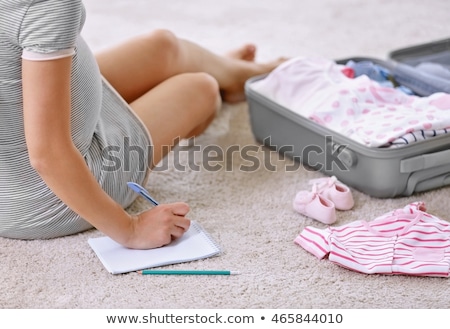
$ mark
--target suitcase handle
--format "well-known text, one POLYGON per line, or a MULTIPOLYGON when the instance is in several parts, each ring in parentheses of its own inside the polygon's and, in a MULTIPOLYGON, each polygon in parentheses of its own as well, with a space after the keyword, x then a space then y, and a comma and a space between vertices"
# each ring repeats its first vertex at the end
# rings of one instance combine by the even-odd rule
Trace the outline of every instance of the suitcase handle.
POLYGON ((416 192, 422 192, 450 185, 450 175, 448 166, 442 166, 438 168, 432 168, 428 170, 421 171, 413 173, 408 179, 407 183, 406 188, 402 195, 409 196, 416 192))
POLYGON ((447 164, 450 164, 450 149, 434 153, 429 154, 425 154, 410 158, 404 159, 400 161, 400 173, 410 173, 418 171, 436 167, 447 164))

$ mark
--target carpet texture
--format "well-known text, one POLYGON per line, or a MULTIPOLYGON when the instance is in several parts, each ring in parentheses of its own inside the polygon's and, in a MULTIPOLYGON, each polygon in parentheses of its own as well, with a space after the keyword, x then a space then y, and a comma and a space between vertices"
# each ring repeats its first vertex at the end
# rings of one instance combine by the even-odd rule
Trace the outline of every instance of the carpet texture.
MULTIPOLYGON (((106 271, 87 243, 88 238, 103 235, 95 229, 68 237, 42 241, 23 241, 0 239, 0 307, 9 308, 293 308, 450 308, 450 280, 443 278, 426 278, 401 276, 365 275, 341 268, 325 260, 320 261, 293 243, 293 239, 307 225, 325 227, 318 222, 295 213, 291 203, 297 191, 309 188, 308 181, 323 175, 303 168, 288 173, 284 168, 292 162, 261 147, 252 134, 246 102, 235 105, 225 105, 211 127, 194 142, 202 149, 211 145, 227 150, 234 146, 252 146, 256 150, 251 154, 262 163, 269 160, 276 170, 269 170, 263 166, 252 172, 240 171, 241 166, 250 164, 236 152, 216 163, 219 170, 211 171, 201 163, 205 160, 203 152, 190 152, 182 145, 165 160, 160 169, 152 173, 146 187, 160 202, 187 201, 191 207, 190 217, 201 223, 225 250, 222 256, 172 267, 179 269, 228 269, 241 271, 242 275, 227 277, 214 276, 145 277, 135 273, 113 276, 106 271)), ((400 0, 396 1, 342 0, 286 0, 214 1, 202 0, 182 1, 138 0, 132 1, 85 0, 87 19, 83 35, 94 51, 156 28, 164 28, 220 53, 250 41, 258 45, 258 60, 265 61, 280 56, 317 55, 332 58, 359 56, 386 58, 391 50, 449 37, 450 2, 445 0, 400 0)), ((338 213, 336 226, 360 219, 372 219, 385 212, 417 200, 425 201, 430 212, 444 219, 450 220, 450 188, 442 188, 413 196, 390 199, 377 199, 353 190, 356 205, 352 210, 338 213)), ((140 198, 128 210, 135 213, 147 208, 149 204, 140 198)))

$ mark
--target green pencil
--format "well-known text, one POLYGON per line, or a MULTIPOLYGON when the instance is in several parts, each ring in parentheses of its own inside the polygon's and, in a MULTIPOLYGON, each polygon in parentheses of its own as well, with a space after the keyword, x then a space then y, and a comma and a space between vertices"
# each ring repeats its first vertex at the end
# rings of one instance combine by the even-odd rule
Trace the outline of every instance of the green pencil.
POLYGON ((239 272, 226 270, 143 270, 137 272, 143 275, 235 275, 239 274, 239 272))

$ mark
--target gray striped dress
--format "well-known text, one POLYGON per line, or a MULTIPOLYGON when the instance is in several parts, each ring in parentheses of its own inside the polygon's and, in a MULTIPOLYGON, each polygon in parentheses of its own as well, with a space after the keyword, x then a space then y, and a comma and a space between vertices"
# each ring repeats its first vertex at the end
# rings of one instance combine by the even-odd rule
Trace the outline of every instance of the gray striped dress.
POLYGON ((21 69, 22 58, 34 60, 50 60, 63 56, 72 56, 71 89, 71 100, 72 104, 71 121, 72 137, 75 145, 84 157, 88 166, 104 190, 124 207, 128 206, 136 196, 126 185, 126 181, 144 182, 148 172, 150 137, 145 127, 115 90, 102 78, 94 57, 80 35, 85 17, 85 12, 81 0, 0 0, 0 236, 23 239, 45 239, 77 233, 91 228, 90 224, 78 216, 56 197, 30 165, 24 134, 22 98, 21 69))

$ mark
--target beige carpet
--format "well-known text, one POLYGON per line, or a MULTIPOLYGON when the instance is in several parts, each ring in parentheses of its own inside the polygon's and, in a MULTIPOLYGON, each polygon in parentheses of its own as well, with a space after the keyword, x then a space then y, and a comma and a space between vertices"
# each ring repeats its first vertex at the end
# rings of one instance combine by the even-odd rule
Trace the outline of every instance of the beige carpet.
MULTIPOLYGON (((188 167, 183 172, 172 164, 178 157, 181 164, 201 163, 201 153, 192 160, 185 151, 169 157, 167 169, 152 173, 147 187, 158 200, 166 202, 184 200, 192 206, 190 217, 200 222, 223 247, 225 253, 217 258, 174 266, 181 269, 230 269, 242 272, 238 277, 145 277, 135 273, 113 276, 106 271, 87 243, 87 239, 102 234, 95 230, 68 237, 45 241, 19 241, 0 239, 0 307, 5 308, 323 308, 450 308, 450 283, 448 279, 399 276, 364 275, 341 268, 325 260, 320 261, 294 244, 292 239, 307 225, 321 225, 294 212, 291 205, 295 192, 308 187, 308 180, 322 175, 302 168, 295 172, 285 172, 284 167, 291 162, 272 153, 271 160, 278 170, 270 172, 262 167, 251 173, 239 171, 239 166, 249 164, 237 155, 221 162, 222 170, 211 172, 202 167, 199 172, 188 167)), ((278 56, 317 55, 338 58, 358 55, 385 58, 390 50, 449 36, 450 2, 446 0, 378 0, 284 0, 219 1, 197 0, 188 1, 134 0, 85 0, 88 16, 83 34, 95 51, 128 37, 156 28, 168 28, 183 37, 191 39, 220 53, 249 41, 259 44, 259 60, 268 60, 278 56)), ((449 187, 411 197, 381 200, 353 191, 356 204, 353 210, 338 213, 338 225, 359 219, 371 219, 389 210, 415 200, 425 200, 431 213, 450 220, 449 187)), ((233 145, 259 145, 254 139, 250 128, 247 103, 232 106, 226 105, 210 129, 195 142, 202 147, 215 144, 225 150, 233 145)), ((129 211, 136 212, 149 206, 139 198, 129 211)), ((262 162, 267 152, 260 148, 255 154, 262 162)))

